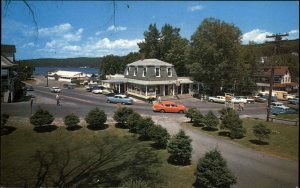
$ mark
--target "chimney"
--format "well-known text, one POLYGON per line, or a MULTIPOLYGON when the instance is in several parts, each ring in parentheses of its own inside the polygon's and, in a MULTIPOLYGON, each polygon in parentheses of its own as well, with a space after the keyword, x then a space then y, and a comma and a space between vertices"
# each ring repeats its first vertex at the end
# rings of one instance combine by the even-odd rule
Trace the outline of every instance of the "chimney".
POLYGON ((145 58, 145 54, 143 53, 141 53, 141 60, 142 62, 145 58))

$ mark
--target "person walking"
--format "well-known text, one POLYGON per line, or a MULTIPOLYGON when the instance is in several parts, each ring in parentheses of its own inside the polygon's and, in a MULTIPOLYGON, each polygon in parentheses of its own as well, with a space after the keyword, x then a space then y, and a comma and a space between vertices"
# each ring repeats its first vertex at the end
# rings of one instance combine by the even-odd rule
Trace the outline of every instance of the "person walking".
POLYGON ((159 104, 161 101, 161 97, 159 95, 158 100, 159 104))
POLYGON ((241 111, 245 110, 244 109, 244 103, 242 101, 241 106, 241 111))
POLYGON ((60 97, 58 93, 56 96, 57 106, 60 106, 60 97))

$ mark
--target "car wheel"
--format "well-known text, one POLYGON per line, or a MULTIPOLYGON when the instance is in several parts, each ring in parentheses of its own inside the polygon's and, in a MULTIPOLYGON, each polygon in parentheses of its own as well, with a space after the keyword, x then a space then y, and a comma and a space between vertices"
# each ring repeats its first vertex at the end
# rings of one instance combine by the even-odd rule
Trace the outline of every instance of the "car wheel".
POLYGON ((182 110, 180 110, 179 113, 183 114, 185 112, 182 110))
POLYGON ((214 100, 209 100, 209 102, 214 102, 214 100))
POLYGON ((163 110, 160 110, 161 113, 165 113, 165 110, 161 109, 163 110))

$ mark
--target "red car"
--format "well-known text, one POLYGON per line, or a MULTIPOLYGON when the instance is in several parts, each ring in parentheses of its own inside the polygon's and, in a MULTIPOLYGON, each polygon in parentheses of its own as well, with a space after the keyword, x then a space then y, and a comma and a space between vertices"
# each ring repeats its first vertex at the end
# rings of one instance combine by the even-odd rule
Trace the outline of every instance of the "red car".
POLYGON ((176 104, 175 102, 167 101, 162 101, 164 102, 160 102, 153 104, 153 111, 158 112, 163 112, 161 113, 167 112, 184 113, 186 111, 186 107, 185 106, 180 104, 176 104))

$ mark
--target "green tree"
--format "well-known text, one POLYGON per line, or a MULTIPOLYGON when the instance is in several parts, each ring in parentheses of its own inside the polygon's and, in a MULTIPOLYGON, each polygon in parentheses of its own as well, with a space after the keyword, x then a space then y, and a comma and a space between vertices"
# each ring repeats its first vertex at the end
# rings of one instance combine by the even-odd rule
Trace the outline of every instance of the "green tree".
POLYGON ((78 116, 73 113, 70 114, 66 116, 65 115, 64 122, 66 126, 67 124, 67 127, 72 128, 70 127, 78 126, 78 124, 80 121, 78 116))
POLYGON ((113 55, 106 55, 108 56, 104 56, 101 60, 100 67, 101 76, 104 77, 106 75, 123 74, 124 70, 125 70, 126 64, 123 60, 122 57, 113 55))
POLYGON ((206 127, 213 130, 213 129, 217 129, 218 123, 219 125, 219 120, 217 116, 210 110, 205 116, 204 119, 204 123, 206 127))
POLYGON ((237 138, 241 138, 245 136, 246 132, 246 130, 243 126, 242 124, 243 124, 242 120, 239 118, 239 114, 234 110, 230 110, 223 116, 222 120, 221 129, 228 129, 230 132, 230 137, 233 139, 237 138))
POLYGON ((138 43, 139 48, 141 53, 144 53, 146 59, 147 58, 152 58, 161 59, 161 53, 159 41, 161 37, 160 33, 156 26, 156 24, 150 24, 148 29, 149 30, 144 32, 144 36, 145 40, 144 42, 138 43))
POLYGON ((103 128, 105 123, 107 119, 107 117, 104 111, 99 109, 99 107, 98 109, 97 107, 93 109, 89 111, 90 112, 86 115, 85 120, 91 127, 98 127, 103 128))
POLYGON ((212 90, 213 96, 218 91, 222 83, 219 81, 223 79, 226 87, 232 87, 234 80, 238 80, 237 73, 238 73, 237 66, 240 62, 240 58, 239 54, 241 43, 241 31, 235 26, 213 18, 205 18, 191 38, 191 47, 189 57, 189 63, 188 67, 190 75, 196 80, 209 84, 212 90))
POLYGON ((131 113, 133 114, 128 115, 127 120, 127 125, 130 130, 130 131, 135 132, 136 132, 139 122, 142 118, 142 116, 136 112, 131 113))
POLYGON ((23 81, 29 79, 33 74, 35 69, 30 62, 26 61, 18 61, 17 71, 19 79, 23 81))
POLYGON ((190 118, 190 122, 193 122, 195 116, 196 116, 198 109, 194 107, 190 107, 189 109, 188 107, 187 113, 186 111, 185 117, 190 118))
POLYGON ((185 165, 190 164, 191 156, 192 152, 192 148, 191 143, 192 141, 189 136, 188 137, 182 129, 178 133, 171 138, 167 146, 167 149, 170 154, 170 159, 169 157, 170 162, 179 165, 185 165))
POLYGON ((222 157, 221 153, 217 150, 215 149, 213 150, 208 152, 203 156, 205 157, 200 158, 197 165, 196 176, 196 186, 194 187, 209 188, 216 187, 223 188, 228 188, 232 185, 237 183, 236 177, 234 175, 227 166, 226 160, 222 157))
POLYGON ((140 134, 143 139, 150 139, 150 129, 155 126, 155 124, 151 117, 143 117, 139 122, 137 126, 137 133, 140 134))
POLYGON ((120 107, 119 109, 118 107, 116 111, 114 111, 114 115, 113 116, 114 120, 123 126, 127 126, 127 120, 129 116, 130 115, 134 113, 134 111, 130 108, 124 107, 120 107))
POLYGON ((24 96, 25 98, 27 92, 26 91, 24 88, 25 88, 25 84, 22 82, 21 81, 19 77, 16 77, 13 81, 13 90, 14 92, 13 101, 19 101, 23 99, 24 99, 24 96))
POLYGON ((270 138, 271 131, 272 130, 264 125, 265 124, 260 123, 256 125, 253 128, 253 132, 255 136, 256 137, 260 140, 258 141, 264 141, 262 140, 266 139, 270 138))
POLYGON ((170 138, 170 135, 167 130, 160 125, 155 125, 157 126, 152 126, 149 131, 150 133, 149 132, 150 136, 150 139, 155 142, 155 145, 160 148, 166 148, 168 142, 170 138))
POLYGON ((39 108, 30 118, 30 123, 34 125, 36 127, 34 128, 45 126, 43 125, 48 125, 52 123, 54 119, 53 115, 47 110, 39 108))
POLYGON ((201 111, 197 110, 193 115, 194 115, 193 119, 193 123, 195 126, 199 126, 203 125, 203 124, 205 120, 203 114, 202 115, 201 111))

